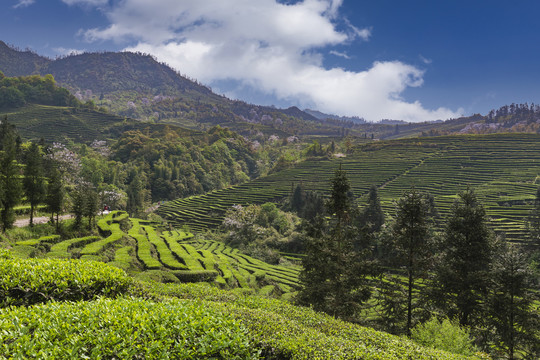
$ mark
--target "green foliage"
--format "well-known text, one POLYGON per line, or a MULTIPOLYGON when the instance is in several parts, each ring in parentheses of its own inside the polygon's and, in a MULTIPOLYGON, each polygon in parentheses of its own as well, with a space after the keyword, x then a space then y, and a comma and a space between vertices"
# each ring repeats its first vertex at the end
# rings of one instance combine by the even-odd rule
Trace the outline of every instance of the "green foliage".
POLYGON ((378 190, 376 185, 372 185, 369 190, 367 203, 363 209, 360 217, 361 227, 365 227, 370 233, 379 232, 381 228, 384 223, 385 219, 384 213, 381 206, 380 199, 378 194, 378 190))
POLYGON ((536 280, 533 272, 528 263, 525 255, 515 246, 510 246, 505 248, 497 254, 492 265, 490 292, 487 302, 488 313, 487 322, 493 330, 491 341, 496 349, 506 354, 512 360, 520 353, 528 354, 529 359, 540 356, 538 345, 540 341, 540 319, 538 295, 534 290, 536 280))
POLYGON ((0 108, 15 108, 20 107, 28 103, 33 103, 46 105, 63 106, 76 106, 80 105, 77 99, 67 91, 67 89, 56 86, 54 78, 50 75, 43 77, 36 75, 21 77, 14 78, 12 77, 5 77, 0 79, 0 108))
POLYGON ((294 306, 284 301, 253 296, 247 296, 238 292, 224 291, 201 284, 161 285, 147 284, 142 292, 159 298, 164 295, 190 299, 204 299, 208 305, 224 308, 247 329, 250 342, 262 351, 262 357, 277 359, 370 359, 376 360, 399 359, 489 359, 481 354, 471 357, 425 348, 409 340, 340 320, 308 308, 294 306))
POLYGON ((60 301, 67 300, 73 301, 94 299, 100 296, 114 297, 125 292, 131 284, 131 280, 122 270, 97 262, 85 262, 69 260, 49 259, 0 259, 0 291, 1 307, 28 305, 45 302, 52 300, 60 301))
POLYGON ((485 208, 487 216, 492 219, 492 226, 496 232, 504 231, 508 240, 518 241, 528 234, 522 220, 528 215, 528 204, 533 200, 538 187, 533 183, 540 171, 540 136, 531 134, 497 134, 478 136, 459 136, 383 141, 356 147, 354 153, 338 160, 330 159, 307 160, 298 164, 293 168, 243 184, 197 196, 175 200, 160 206, 158 213, 169 222, 180 227, 186 223, 193 231, 219 227, 227 210, 237 203, 243 206, 271 201, 291 196, 291 183, 298 184, 301 180, 305 192, 316 191, 327 195, 329 191, 327 180, 329 174, 333 173, 340 161, 348 171, 348 176, 353 190, 360 198, 359 203, 366 201, 369 190, 373 183, 377 186, 382 209, 388 217, 394 210, 393 202, 414 184, 419 191, 429 191, 434 197, 434 202, 442 219, 450 214, 455 195, 469 184, 474 187, 485 208))
POLYGON ((436 301, 445 300, 443 306, 449 316, 457 316, 461 326, 467 326, 481 322, 483 317, 481 304, 486 299, 490 276, 490 269, 495 249, 494 236, 488 226, 485 210, 472 189, 468 188, 465 192, 459 193, 458 197, 454 203, 451 216, 447 219, 442 246, 443 255, 440 262, 438 262, 435 287, 437 291, 434 297, 436 301))
POLYGON ((24 173, 23 185, 27 201, 30 203, 30 226, 33 226, 33 219, 35 207, 44 200, 46 191, 45 186, 43 162, 42 157, 43 155, 39 146, 35 143, 31 143, 26 155, 26 165, 24 173))
POLYGON ((331 180, 331 196, 327 203, 327 212, 331 215, 328 220, 319 216, 306 226, 306 255, 302 260, 302 269, 300 276, 302 287, 298 293, 297 300, 300 304, 313 306, 315 310, 325 312, 337 317, 348 319, 353 318, 358 312, 362 304, 371 297, 371 287, 367 279, 368 275, 373 275, 371 262, 367 258, 366 251, 357 251, 354 246, 358 232, 356 227, 352 225, 352 215, 350 185, 345 173, 340 166, 331 180))
POLYGON ((411 339, 423 346, 433 348, 467 356, 472 356, 477 351, 474 346, 468 330, 459 326, 457 322, 444 318, 440 320, 434 317, 428 321, 414 327, 411 332, 411 339))
POLYGON ((258 354, 251 344, 243 326, 218 307, 209 307, 200 302, 171 300, 159 303, 130 298, 123 298, 115 300, 105 299, 89 302, 67 303, 53 303, 27 308, 14 308, 0 311, 0 353, 17 358, 65 358, 178 359, 256 359, 258 354))
POLYGON ((17 139, 17 134, 13 126, 9 124, 6 116, 0 125, 0 143, 3 154, 0 153, 0 186, 2 199, 1 200, 2 208, 0 218, 4 230, 11 228, 15 219, 14 208, 20 201, 22 196, 22 185, 19 177, 20 169, 17 159, 18 150, 17 139))
POLYGON ((426 201, 426 196, 420 193, 414 187, 403 194, 401 198, 396 202, 396 216, 392 226, 392 247, 395 256, 390 261, 395 268, 396 266, 405 268, 407 278, 407 319, 406 332, 409 337, 412 326, 413 308, 413 289, 416 281, 426 273, 428 269, 429 261, 432 255, 430 240, 429 207, 426 201))
POLYGON ((535 242, 536 244, 540 246, 540 186, 537 190, 532 209, 530 211, 526 224, 531 240, 535 242))

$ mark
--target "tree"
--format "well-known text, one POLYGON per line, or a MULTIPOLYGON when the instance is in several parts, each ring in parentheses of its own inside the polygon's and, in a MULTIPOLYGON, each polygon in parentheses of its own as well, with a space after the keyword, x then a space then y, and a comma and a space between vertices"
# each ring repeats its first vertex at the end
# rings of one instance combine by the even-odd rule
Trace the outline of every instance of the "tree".
POLYGON ((46 192, 43 174, 43 167, 42 154, 39 146, 35 143, 32 142, 26 154, 26 166, 24 172, 23 186, 27 200, 30 204, 30 226, 33 226, 33 219, 35 207, 44 200, 46 192))
MULTIPOLYGON (((491 289, 488 299, 489 315, 487 319, 493 329, 494 338, 493 343, 496 348, 507 353, 508 359, 514 359, 514 355, 518 352, 536 351, 529 346, 540 343, 540 338, 538 306, 535 302, 538 296, 532 290, 535 281, 534 274, 527 262, 525 255, 515 246, 508 245, 501 253, 496 256, 492 266, 491 289)), ((540 355, 536 352, 535 356, 540 355)))
POLYGON ((92 184, 87 184, 86 189, 84 193, 84 200, 83 215, 88 218, 88 226, 91 230, 95 225, 95 219, 97 214, 99 210, 98 194, 95 188, 92 184))
POLYGON ((20 201, 22 193, 22 186, 19 177, 21 172, 19 165, 16 160, 17 151, 18 147, 17 142, 17 136, 14 127, 7 123, 7 117, 0 126, 0 136, 3 154, 0 160, 0 186, 3 190, 3 197, 2 201, 3 207, 0 215, 0 219, 4 229, 8 229, 12 227, 15 219, 15 214, 13 209, 20 201))
POLYGON ((367 203, 362 212, 361 219, 361 225, 367 227, 367 229, 370 233, 379 232, 385 220, 380 201, 378 194, 378 190, 376 185, 372 185, 369 191, 368 195, 368 199, 367 203))
POLYGON ((351 190, 349 181, 344 170, 343 171, 341 163, 336 171, 334 177, 331 181, 331 191, 330 198, 326 205, 327 210, 330 215, 334 215, 337 221, 336 229, 339 229, 342 224, 350 220, 351 210, 351 190))
POLYGON ((449 318, 458 317, 461 326, 468 326, 480 321, 483 314, 482 301, 487 297, 490 269, 495 248, 494 236, 488 226, 485 211, 472 189, 468 188, 465 192, 459 194, 451 209, 450 217, 448 218, 442 243, 442 256, 438 264, 434 286, 435 291, 432 297, 435 301, 446 299, 443 303, 438 302, 446 311, 449 318))
POLYGON ((53 165, 50 171, 49 177, 49 181, 47 187, 46 203, 51 213, 51 219, 54 219, 54 214, 56 214, 56 229, 58 232, 59 226, 59 215, 63 209, 65 194, 64 184, 63 183, 61 174, 57 166, 53 165))
POLYGON ((403 194, 396 204, 396 217, 392 227, 392 238, 396 256, 394 264, 399 264, 405 268, 407 276, 407 321, 406 330, 407 336, 411 336, 413 305, 413 289, 415 285, 415 281, 426 271, 432 254, 430 240, 429 242, 430 231, 429 206, 426 200, 426 196, 420 193, 414 187, 403 194))
POLYGON ((326 206, 328 217, 318 216, 311 222, 305 222, 306 246, 306 255, 303 260, 303 269, 299 276, 302 286, 296 300, 303 305, 311 305, 316 311, 323 311, 336 317, 347 319, 353 318, 361 306, 371 295, 371 287, 366 276, 373 274, 372 265, 363 252, 355 251, 354 246, 355 239, 358 234, 357 228, 352 225, 352 212, 350 196, 350 185, 345 173, 340 166, 331 182, 331 196, 326 206))
POLYGON ((139 177, 141 176, 135 175, 128 186, 127 191, 128 200, 127 198, 127 210, 130 216, 134 216, 138 214, 143 210, 144 202, 144 191, 143 186, 139 177))
POLYGON ((540 187, 538 187, 533 205, 533 207, 530 212, 526 224, 531 238, 536 244, 540 246, 540 187))
POLYGON ((83 218, 85 214, 86 202, 86 198, 85 194, 86 188, 82 182, 77 185, 72 194, 72 209, 74 216, 74 226, 76 229, 80 229, 82 225, 83 218))

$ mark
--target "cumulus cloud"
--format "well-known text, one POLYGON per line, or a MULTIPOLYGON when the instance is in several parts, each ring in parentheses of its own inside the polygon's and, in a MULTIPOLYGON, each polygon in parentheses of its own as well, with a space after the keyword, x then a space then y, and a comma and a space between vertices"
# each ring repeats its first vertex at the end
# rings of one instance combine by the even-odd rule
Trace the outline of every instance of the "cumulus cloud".
MULTIPOLYGON (((316 106, 319 110, 344 115, 358 115, 370 120, 389 118, 416 121, 454 117, 458 115, 448 109, 426 110, 419 102, 405 102, 400 96, 407 87, 421 86, 423 72, 415 67, 395 61, 376 62, 368 69, 358 72, 337 68, 327 68, 323 65, 324 55, 336 45, 347 45, 359 38, 366 41, 371 37, 371 29, 359 29, 344 19, 339 19, 339 10, 343 0, 304 0, 289 4, 280 3, 275 0, 231 0, 225 1, 203 0, 152 0, 124 0, 110 6, 106 14, 110 22, 109 27, 86 30, 84 35, 88 41, 107 40, 132 43, 124 50, 150 53, 183 73, 210 85, 214 82, 232 80, 279 98, 316 106)), ((71 3, 92 3, 100 0, 62 0, 71 3)), ((342 56, 347 54, 334 51, 333 55, 342 56)))
POLYGON ((14 5, 13 8, 26 7, 31 5, 36 2, 34 1, 36 0, 19 0, 16 2, 18 3, 14 5))

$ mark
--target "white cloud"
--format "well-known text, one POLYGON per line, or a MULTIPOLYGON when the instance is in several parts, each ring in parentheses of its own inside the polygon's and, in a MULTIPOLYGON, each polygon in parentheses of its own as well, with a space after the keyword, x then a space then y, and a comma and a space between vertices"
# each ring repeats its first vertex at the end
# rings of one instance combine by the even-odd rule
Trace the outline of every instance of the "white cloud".
POLYGON ((419 57, 422 62, 427 65, 431 64, 432 63, 432 59, 427 58, 420 54, 419 57))
POLYGON ((79 5, 96 6, 100 6, 108 4, 108 0, 61 0, 68 5, 79 5))
POLYGON ((351 60, 351 56, 344 52, 334 51, 336 50, 331 50, 329 53, 332 55, 344 58, 349 60, 350 58, 351 60))
MULTIPOLYGON (((374 63, 371 68, 356 73, 339 68, 324 68, 323 63, 323 51, 336 45, 346 45, 358 38, 368 41, 372 29, 359 29, 344 19, 340 19, 346 26, 346 32, 338 31, 339 10, 343 0, 304 0, 288 5, 272 0, 230 0, 226 1, 200 0, 122 0, 107 11, 110 27, 86 30, 85 36, 89 41, 106 40, 136 42, 125 50, 150 53, 183 73, 210 85, 214 82, 225 80, 239 81, 243 86, 251 86, 279 98, 316 106, 319 110, 344 115, 358 115, 370 120, 389 118, 416 121, 454 117, 458 115, 448 109, 426 110, 417 102, 408 103, 400 97, 405 89, 422 85, 423 72, 412 66, 395 61, 374 63)), ((99 0, 63 0, 64 2, 81 3, 99 2, 99 0)), ((348 55, 334 51, 334 55, 341 56, 348 55)))
POLYGON ((57 47, 52 49, 56 54, 61 55, 75 55, 84 53, 87 50, 83 49, 78 49, 59 47, 57 47))
POLYGON ((18 3, 14 5, 13 8, 26 7, 31 5, 36 2, 34 1, 36 0, 19 0, 16 2, 18 3))

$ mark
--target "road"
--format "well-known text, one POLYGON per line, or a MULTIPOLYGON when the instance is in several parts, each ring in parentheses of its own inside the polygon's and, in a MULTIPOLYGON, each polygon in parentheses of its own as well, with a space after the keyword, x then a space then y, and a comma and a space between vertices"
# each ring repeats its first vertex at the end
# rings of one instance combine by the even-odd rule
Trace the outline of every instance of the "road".
MULTIPOLYGON (((19 219, 14 222, 14 226, 17 227, 24 227, 29 225, 30 219, 28 218, 24 218, 26 219, 19 219)), ((46 223, 50 220, 50 216, 44 216, 40 217, 34 217, 33 222, 35 224, 41 224, 46 223)), ((69 219, 73 217, 73 215, 69 214, 65 214, 67 215, 63 215, 59 216, 59 219, 62 220, 69 219)))

